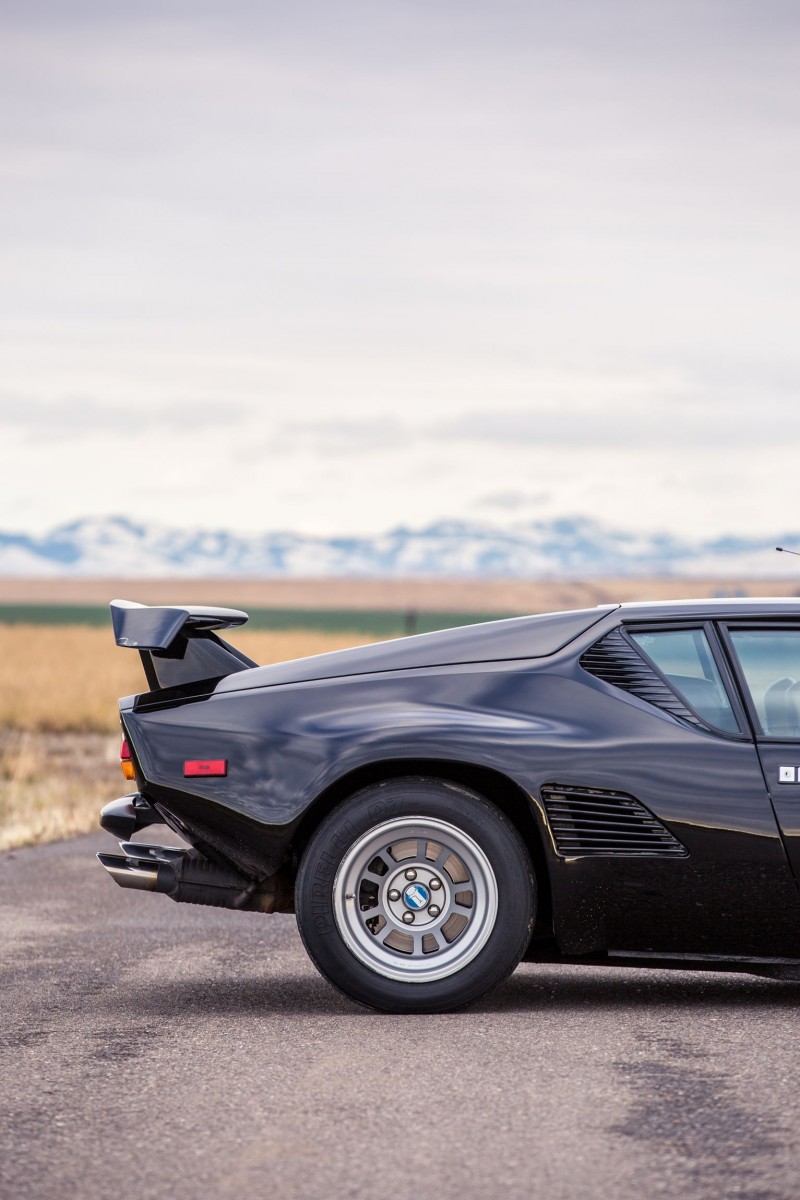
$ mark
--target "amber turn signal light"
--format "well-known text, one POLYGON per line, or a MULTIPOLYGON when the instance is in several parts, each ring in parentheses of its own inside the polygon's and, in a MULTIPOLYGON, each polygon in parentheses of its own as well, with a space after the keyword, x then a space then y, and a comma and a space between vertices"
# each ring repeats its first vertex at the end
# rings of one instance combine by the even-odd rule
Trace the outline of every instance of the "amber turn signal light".
POLYGON ((123 776, 126 780, 131 781, 135 779, 135 772, 133 764, 131 760, 131 753, 128 741, 123 736, 120 752, 120 757, 123 776))

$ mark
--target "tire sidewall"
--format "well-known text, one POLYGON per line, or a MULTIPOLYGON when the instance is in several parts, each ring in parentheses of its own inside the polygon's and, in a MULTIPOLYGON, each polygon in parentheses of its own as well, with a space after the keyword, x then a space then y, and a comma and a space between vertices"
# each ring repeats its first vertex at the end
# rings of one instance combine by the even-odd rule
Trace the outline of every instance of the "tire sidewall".
POLYGON ((296 884, 296 902, 299 930, 309 955, 322 974, 347 995, 368 1006, 395 1012, 443 1011, 465 1005, 495 986, 514 969, 528 945, 535 915, 535 882, 529 856, 516 829, 496 807, 469 789, 437 780, 405 778, 369 786, 339 805, 316 830, 302 858, 296 884), (378 825, 403 817, 435 818, 448 822, 470 836, 486 854, 495 876, 498 893, 498 913, 492 931, 478 954, 458 971, 437 981, 403 982, 384 977, 361 962, 344 943, 334 912, 334 883, 343 860, 355 842, 378 825))

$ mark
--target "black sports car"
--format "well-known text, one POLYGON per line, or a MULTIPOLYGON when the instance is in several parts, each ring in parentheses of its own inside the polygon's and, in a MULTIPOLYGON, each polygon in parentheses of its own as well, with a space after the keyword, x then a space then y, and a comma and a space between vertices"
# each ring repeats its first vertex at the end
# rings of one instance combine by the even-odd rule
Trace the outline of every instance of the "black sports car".
POLYGON ((259 668, 214 632, 244 623, 247 614, 224 609, 111 604, 116 642, 140 651, 149 690, 121 701, 123 771, 139 790, 104 807, 100 823, 121 841, 121 855, 101 854, 99 860, 119 885, 165 893, 174 900, 264 912, 296 910, 300 933, 316 966, 337 987, 365 1005, 396 1012, 449 1010, 477 998, 512 972, 520 960, 738 970, 784 978, 800 978, 800 600, 718 600, 612 606, 484 623, 259 668), (131 840, 141 829, 166 822, 190 847, 151 846, 131 840))

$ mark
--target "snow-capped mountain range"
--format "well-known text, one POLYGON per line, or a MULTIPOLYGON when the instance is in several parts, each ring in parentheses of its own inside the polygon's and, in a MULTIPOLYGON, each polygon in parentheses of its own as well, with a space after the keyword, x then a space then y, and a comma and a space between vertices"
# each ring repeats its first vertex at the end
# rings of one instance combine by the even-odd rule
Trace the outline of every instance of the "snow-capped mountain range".
POLYGON ((124 516, 87 518, 58 526, 42 536, 0 532, 0 576, 169 577, 352 577, 575 578, 609 576, 774 576, 783 565, 774 551, 775 545, 800 546, 800 534, 785 533, 762 539, 733 536, 691 541, 660 533, 641 535, 609 527, 584 516, 499 525, 445 519, 419 529, 401 527, 373 536, 321 537, 289 532, 270 532, 249 536, 222 530, 187 530, 134 522, 124 516))

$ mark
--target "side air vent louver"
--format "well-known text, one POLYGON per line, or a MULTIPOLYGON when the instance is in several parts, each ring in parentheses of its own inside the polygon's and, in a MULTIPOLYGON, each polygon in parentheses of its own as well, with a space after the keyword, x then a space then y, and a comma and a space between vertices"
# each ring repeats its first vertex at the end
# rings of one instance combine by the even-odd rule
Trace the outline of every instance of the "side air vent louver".
POLYGON ((564 857, 593 856, 635 856, 686 857, 688 852, 681 842, 640 802, 627 794, 572 787, 563 787, 553 784, 542 789, 541 795, 558 853, 564 857))
POLYGON ((704 725, 627 640, 619 629, 615 629, 587 650, 580 658, 580 665, 589 673, 612 685, 629 692, 680 719, 701 727, 704 725))

